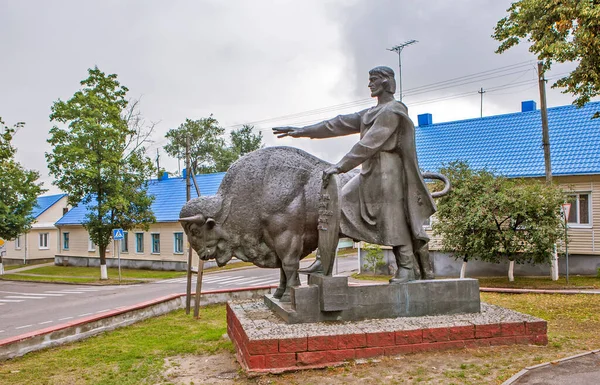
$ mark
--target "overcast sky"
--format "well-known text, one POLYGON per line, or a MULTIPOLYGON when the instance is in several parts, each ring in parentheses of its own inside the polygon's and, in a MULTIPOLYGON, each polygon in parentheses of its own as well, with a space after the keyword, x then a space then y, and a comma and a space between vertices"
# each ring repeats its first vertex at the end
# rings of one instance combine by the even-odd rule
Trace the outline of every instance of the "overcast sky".
MULTIPOLYGON (((147 121, 158 122, 148 153, 155 157, 157 148, 161 149, 161 163, 170 171, 177 171, 177 161, 168 158, 162 149, 166 130, 179 126, 186 118, 197 119, 213 114, 227 131, 249 123, 263 132, 266 145, 293 145, 336 163, 358 138, 353 136, 326 140, 292 139, 275 139, 270 132, 270 127, 284 125, 304 125, 343 113, 358 111, 374 104, 367 87, 368 70, 377 65, 388 65, 398 72, 398 55, 386 49, 411 39, 419 40, 402 52, 402 77, 405 102, 414 121, 420 113, 433 113, 433 123, 478 117, 480 113, 480 88, 487 90, 483 97, 483 115, 492 115, 519 111, 522 100, 539 100, 534 56, 525 44, 500 55, 494 53, 498 43, 490 37, 496 22, 506 14, 511 0, 304 0, 250 1, 238 0, 38 1, 0 0, 0 115, 8 125, 23 121, 27 124, 16 136, 17 158, 25 167, 38 170, 49 193, 58 193, 47 170, 44 153, 51 150, 46 142, 51 124, 48 118, 52 103, 58 99, 67 100, 79 89, 79 82, 87 77, 87 69, 96 65, 106 73, 116 73, 121 83, 129 88, 129 98, 141 98, 140 109, 147 121), (453 83, 439 83, 462 77, 453 83), (463 78, 478 73, 478 78, 463 78)), ((549 107, 572 103, 573 98, 548 87, 549 107)), ((550 79, 569 70, 570 66, 561 66, 547 75, 550 79)))

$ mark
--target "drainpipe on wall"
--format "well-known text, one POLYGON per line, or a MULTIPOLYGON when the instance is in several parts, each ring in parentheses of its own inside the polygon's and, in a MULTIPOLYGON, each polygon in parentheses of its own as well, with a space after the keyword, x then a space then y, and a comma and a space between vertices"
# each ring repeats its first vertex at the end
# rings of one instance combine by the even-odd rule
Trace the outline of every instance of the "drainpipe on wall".
POLYGON ((23 263, 25 266, 27 262, 28 252, 28 235, 26 232, 24 235, 24 245, 25 249, 24 254, 24 259, 23 263))

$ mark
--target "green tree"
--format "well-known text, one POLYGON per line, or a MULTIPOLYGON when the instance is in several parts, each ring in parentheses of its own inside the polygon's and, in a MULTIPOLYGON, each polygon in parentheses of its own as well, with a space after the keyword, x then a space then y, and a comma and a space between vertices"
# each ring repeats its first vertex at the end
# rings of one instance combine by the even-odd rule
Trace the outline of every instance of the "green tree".
POLYGON ((230 139, 231 145, 222 149, 216 161, 216 167, 218 172, 225 171, 238 159, 246 154, 259 149, 263 147, 262 140, 263 139, 262 132, 259 131, 258 134, 254 134, 254 126, 248 125, 243 125, 241 129, 230 131, 230 139))
POLYGON ((186 138, 189 137, 191 167, 195 172, 206 173, 217 172, 217 166, 218 160, 225 148, 225 143, 222 136, 225 132, 223 128, 219 126, 219 122, 211 115, 207 118, 203 118, 196 120, 187 119, 177 128, 168 130, 166 137, 169 142, 164 148, 167 154, 178 159, 185 159, 186 138))
POLYGON ((553 86, 565 88, 564 93, 570 93, 576 96, 575 104, 581 107, 593 97, 600 94, 600 3, 596 0, 521 0, 513 2, 507 11, 508 15, 500 20, 495 27, 495 32, 492 36, 501 43, 496 52, 501 53, 520 43, 521 39, 527 39, 531 44, 530 51, 536 54, 539 60, 543 61, 545 70, 550 69, 552 62, 564 63, 569 62, 578 62, 577 67, 569 75, 558 80, 553 86))
POLYGON ((47 190, 41 189, 41 183, 36 183, 39 177, 39 172, 24 169, 14 158, 16 150, 11 143, 16 132, 25 125, 21 122, 11 127, 6 125, 0 116, 0 238, 7 240, 12 240, 22 233, 28 231, 33 220, 31 213, 36 204, 37 196, 47 190))
POLYGON ((554 185, 545 185, 542 181, 498 177, 486 170, 473 171, 463 162, 454 162, 440 172, 449 177, 453 187, 450 194, 438 202, 437 220, 433 225, 434 233, 442 236, 442 247, 444 251, 454 253, 454 258, 462 258, 464 262, 475 259, 496 263, 506 260, 510 261, 509 279, 512 280, 514 263, 549 263, 554 245, 561 238, 563 231, 559 208, 565 197, 563 192, 554 185))
POLYGON ((128 230, 135 228, 147 229, 155 219, 151 209, 152 197, 146 194, 146 183, 153 170, 151 160, 145 155, 144 140, 148 135, 140 129, 139 119, 132 119, 132 110, 127 108, 129 103, 125 98, 128 89, 120 85, 115 74, 106 75, 96 67, 88 70, 89 77, 81 82, 82 87, 69 101, 54 101, 50 118, 52 122, 60 123, 63 127, 55 126, 51 129, 49 143, 54 150, 46 155, 50 172, 57 180, 53 183, 69 194, 69 203, 85 205, 88 210, 83 225, 99 250, 102 278, 106 280, 106 249, 110 242, 113 228, 128 230))
POLYGON ((219 124, 217 120, 211 116, 197 120, 188 119, 176 129, 169 130, 165 137, 170 141, 164 148, 167 154, 178 159, 185 158, 186 137, 190 137, 190 154, 191 166, 194 172, 207 173, 227 171, 230 165, 243 155, 262 147, 262 133, 253 134, 254 126, 244 125, 241 129, 231 131, 230 136, 231 145, 227 146, 223 137, 225 130, 219 124))

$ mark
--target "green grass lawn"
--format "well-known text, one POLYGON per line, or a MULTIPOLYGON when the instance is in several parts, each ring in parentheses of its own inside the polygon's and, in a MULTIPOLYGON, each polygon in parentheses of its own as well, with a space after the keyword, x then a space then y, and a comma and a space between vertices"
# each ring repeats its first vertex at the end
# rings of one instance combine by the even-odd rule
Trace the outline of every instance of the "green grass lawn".
MULTIPOLYGON (((552 281, 550 277, 515 277, 514 282, 509 282, 508 277, 467 277, 478 279, 480 287, 516 288, 529 289, 600 289, 600 278, 596 276, 570 276, 568 286, 565 277, 561 277, 556 281, 552 281)), ((392 276, 382 275, 359 274, 355 273, 351 277, 360 280, 383 281, 388 281, 392 276)), ((437 279, 451 278, 449 277, 441 277, 437 279)))
POLYGON ((0 363, 0 383, 4 385, 19 384, 78 384, 131 385, 144 383, 153 384, 163 382, 161 374, 165 358, 183 354, 205 354, 223 350, 233 351, 232 342, 222 337, 226 332, 225 307, 221 305, 202 308, 200 320, 195 320, 182 311, 178 311, 142 322, 79 342, 60 347, 38 352, 30 353, 23 357, 0 363))
POLYGON ((515 277, 514 282, 509 282, 507 277, 484 277, 478 278, 481 287, 497 287, 514 288, 537 289, 583 289, 587 288, 592 289, 600 289, 600 278, 593 276, 569 276, 569 284, 566 283, 566 278, 563 276, 556 281, 552 281, 550 277, 515 277))
MULTIPOLYGON (((108 280, 100 280, 99 277, 65 277, 43 276, 30 276, 18 274, 6 274, 1 276, 0 275, 0 280, 28 281, 39 282, 62 283, 85 284, 112 285, 119 284, 118 275, 111 276, 110 274, 108 280)), ((121 284, 134 284, 146 282, 146 281, 132 279, 128 280, 123 280, 121 284)))
MULTIPOLYGON (((9 280, 31 281, 42 282, 92 284, 98 284, 107 285, 119 283, 118 276, 118 268, 108 268, 108 280, 100 280, 100 271, 99 267, 48 266, 44 266, 17 273, 1 275, 0 279, 9 280)), ((167 279, 181 277, 185 276, 185 272, 169 271, 139 270, 131 269, 121 269, 122 283, 132 284, 133 283, 140 283, 149 280, 167 279)))
POLYGON ((24 265, 18 264, 20 265, 4 265, 4 270, 7 271, 12 270, 26 266, 24 265))
MULTIPOLYGON (((89 277, 100 277, 100 267, 85 267, 63 266, 47 266, 23 271, 23 273, 30 274, 35 274, 53 276, 89 277)), ((142 270, 134 269, 128 269, 122 268, 121 273, 123 278, 129 278, 133 279, 137 278, 146 279, 167 279, 180 277, 186 274, 185 272, 171 271, 142 270)), ((118 268, 108 268, 108 275, 118 277, 118 268)))

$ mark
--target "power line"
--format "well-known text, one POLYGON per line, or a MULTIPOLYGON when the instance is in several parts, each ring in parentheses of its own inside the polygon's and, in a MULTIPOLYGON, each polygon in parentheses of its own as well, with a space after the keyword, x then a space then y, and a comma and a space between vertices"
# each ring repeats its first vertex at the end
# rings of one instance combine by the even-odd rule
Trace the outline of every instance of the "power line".
MULTIPOLYGON (((499 74, 499 73, 517 69, 521 67, 529 66, 532 61, 523 62, 496 68, 468 75, 458 77, 413 88, 406 91, 404 95, 411 96, 449 88, 502 77, 517 74, 525 73, 529 71, 515 71, 505 74, 499 74)), ((277 117, 269 118, 251 122, 245 124, 254 125, 272 122, 276 121, 289 120, 296 118, 324 113, 346 108, 355 107, 372 103, 372 97, 320 108, 277 117)), ((242 123, 225 127, 227 129, 239 127, 243 125, 242 123)))

